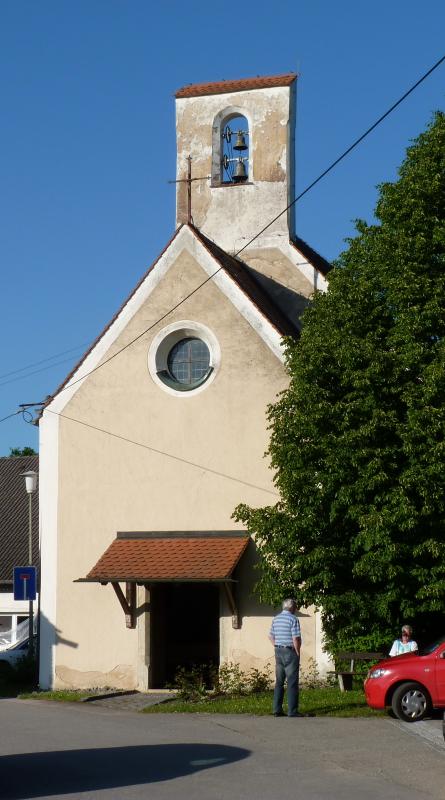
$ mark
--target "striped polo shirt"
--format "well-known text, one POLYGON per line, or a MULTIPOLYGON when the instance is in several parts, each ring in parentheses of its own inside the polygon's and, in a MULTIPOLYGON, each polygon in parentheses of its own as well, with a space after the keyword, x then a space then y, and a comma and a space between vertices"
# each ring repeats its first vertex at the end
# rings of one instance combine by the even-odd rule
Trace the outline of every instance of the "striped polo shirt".
POLYGON ((287 610, 284 610, 274 618, 270 630, 270 634, 274 639, 275 646, 293 646, 293 637, 301 637, 301 632, 299 620, 291 613, 287 610))

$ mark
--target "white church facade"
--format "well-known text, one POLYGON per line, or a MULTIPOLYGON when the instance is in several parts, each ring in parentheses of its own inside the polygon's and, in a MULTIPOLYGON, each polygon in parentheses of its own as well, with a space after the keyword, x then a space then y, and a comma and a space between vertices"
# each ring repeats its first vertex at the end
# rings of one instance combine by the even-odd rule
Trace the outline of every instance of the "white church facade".
MULTIPOLYGON (((291 212, 280 214, 294 195, 295 74, 187 86, 177 92, 177 217, 175 234, 104 331, 44 407, 40 420, 40 498, 42 567, 40 681, 42 687, 112 686, 124 689, 162 688, 180 665, 235 662, 245 669, 266 667, 274 658, 267 634, 274 609, 260 605, 254 595, 256 553, 255 544, 231 515, 240 502, 254 506, 269 505, 278 499, 265 453, 268 443, 266 410, 288 383, 283 361, 283 336, 299 336, 300 316, 315 289, 324 290, 329 264, 294 234, 291 212)), ((303 669, 310 657, 325 665, 319 616, 301 608, 303 669)))

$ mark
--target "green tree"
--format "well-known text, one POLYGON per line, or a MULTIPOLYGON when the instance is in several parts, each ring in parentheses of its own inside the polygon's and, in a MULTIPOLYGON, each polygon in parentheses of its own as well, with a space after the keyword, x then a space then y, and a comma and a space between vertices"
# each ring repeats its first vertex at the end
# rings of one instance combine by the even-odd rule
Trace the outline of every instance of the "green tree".
POLYGON ((22 448, 10 448, 9 457, 13 457, 28 456, 37 455, 36 451, 32 448, 27 446, 22 448))
POLYGON ((432 122, 408 150, 396 182, 382 184, 375 214, 378 224, 356 223, 357 236, 351 240, 331 273, 327 293, 318 293, 305 316, 300 342, 287 341, 286 349, 290 386, 268 410, 271 430, 270 455, 281 500, 275 506, 255 509, 240 505, 234 514, 255 535, 261 556, 261 576, 256 590, 263 601, 276 602, 284 595, 295 595, 300 605, 321 607, 328 646, 333 651, 347 647, 386 647, 403 621, 412 621, 419 639, 445 633, 445 160, 445 114, 436 112, 432 122))

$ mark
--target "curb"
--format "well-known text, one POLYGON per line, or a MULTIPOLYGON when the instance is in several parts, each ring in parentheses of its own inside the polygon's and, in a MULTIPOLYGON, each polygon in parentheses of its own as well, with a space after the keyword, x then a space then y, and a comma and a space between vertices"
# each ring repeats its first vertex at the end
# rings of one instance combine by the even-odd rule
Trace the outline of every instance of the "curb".
POLYGON ((100 694, 94 695, 89 696, 81 699, 80 701, 82 703, 111 698, 123 696, 135 695, 140 694, 137 690, 128 690, 126 691, 118 691, 100 694))

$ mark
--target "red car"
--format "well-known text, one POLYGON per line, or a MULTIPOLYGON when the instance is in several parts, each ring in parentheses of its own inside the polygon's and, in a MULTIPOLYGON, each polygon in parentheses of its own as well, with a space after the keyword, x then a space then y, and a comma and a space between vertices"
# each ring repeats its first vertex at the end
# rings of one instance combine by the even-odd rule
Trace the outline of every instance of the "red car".
POLYGON ((400 656, 384 659, 370 669, 364 684, 367 703, 371 708, 380 709, 391 706, 394 713, 399 719, 408 722, 420 721, 434 708, 445 708, 445 635, 436 642, 413 653, 407 653, 400 656))

